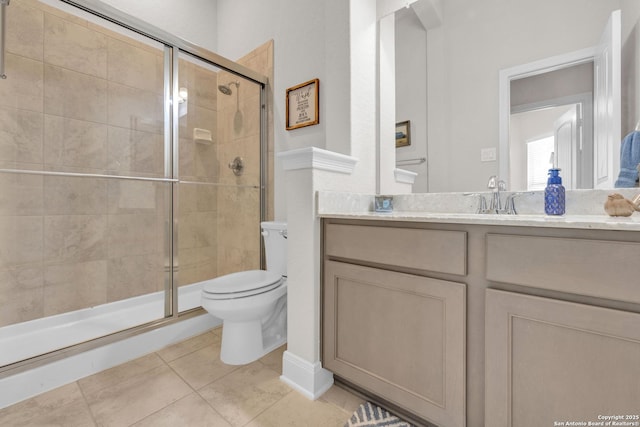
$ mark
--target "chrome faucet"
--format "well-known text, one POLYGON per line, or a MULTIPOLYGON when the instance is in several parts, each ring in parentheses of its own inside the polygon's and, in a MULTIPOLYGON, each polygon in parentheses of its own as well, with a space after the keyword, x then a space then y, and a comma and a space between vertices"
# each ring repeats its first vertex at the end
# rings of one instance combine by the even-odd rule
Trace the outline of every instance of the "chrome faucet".
POLYGON ((503 207, 501 197, 501 192, 506 191, 506 182, 494 175, 490 177, 487 185, 488 189, 492 191, 489 206, 487 208, 487 201, 482 193, 464 193, 465 196, 478 196, 478 203, 476 213, 481 214, 496 214, 517 215, 515 203, 516 198, 523 195, 530 195, 535 193, 530 191, 526 192, 516 192, 508 194, 505 200, 504 209, 503 207))
POLYGON ((492 190, 492 195, 488 211, 488 213, 494 213, 498 214, 503 212, 501 200, 500 195, 500 191, 506 191, 506 182, 502 180, 499 180, 498 176, 494 175, 489 178, 487 186, 488 189, 492 190))

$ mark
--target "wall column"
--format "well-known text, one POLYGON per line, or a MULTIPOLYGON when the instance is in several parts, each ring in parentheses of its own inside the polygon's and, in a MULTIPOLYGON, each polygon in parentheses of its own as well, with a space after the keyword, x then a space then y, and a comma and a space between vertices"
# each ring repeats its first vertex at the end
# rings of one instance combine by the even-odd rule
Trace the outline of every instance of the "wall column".
POLYGON ((317 191, 340 189, 343 182, 350 179, 357 160, 353 157, 312 147, 282 152, 278 155, 285 171, 288 227, 288 272, 287 289, 288 347, 283 357, 283 371, 282 380, 311 399, 316 399, 333 385, 333 374, 322 367, 320 361, 320 299, 321 282, 320 221, 317 215, 316 196, 317 191))

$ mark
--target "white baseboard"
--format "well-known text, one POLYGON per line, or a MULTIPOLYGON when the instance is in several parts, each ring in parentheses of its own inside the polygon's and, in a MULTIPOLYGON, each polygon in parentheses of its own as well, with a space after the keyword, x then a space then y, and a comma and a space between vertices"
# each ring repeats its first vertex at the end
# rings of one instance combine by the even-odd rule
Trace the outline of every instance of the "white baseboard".
POLYGON ((333 374, 321 366, 320 362, 311 363, 286 350, 283 355, 283 373, 280 379, 284 382, 310 399, 315 400, 327 391, 333 384, 333 374))
POLYGON ((206 331, 221 324, 220 320, 207 313, 184 320, 141 334, 37 367, 33 369, 0 379, 0 409, 45 392, 136 358, 142 356, 206 331))

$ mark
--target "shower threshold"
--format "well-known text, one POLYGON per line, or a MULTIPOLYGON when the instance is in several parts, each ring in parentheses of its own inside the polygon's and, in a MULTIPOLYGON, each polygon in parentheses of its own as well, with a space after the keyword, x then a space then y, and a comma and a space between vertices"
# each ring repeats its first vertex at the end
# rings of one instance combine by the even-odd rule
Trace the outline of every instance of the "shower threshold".
MULTIPOLYGON (((6 326, 0 328, 0 367, 25 360, 57 350, 148 323, 164 318, 164 291, 157 292, 102 305, 6 326)), ((199 307, 202 282, 183 286, 178 289, 179 312, 199 307)))

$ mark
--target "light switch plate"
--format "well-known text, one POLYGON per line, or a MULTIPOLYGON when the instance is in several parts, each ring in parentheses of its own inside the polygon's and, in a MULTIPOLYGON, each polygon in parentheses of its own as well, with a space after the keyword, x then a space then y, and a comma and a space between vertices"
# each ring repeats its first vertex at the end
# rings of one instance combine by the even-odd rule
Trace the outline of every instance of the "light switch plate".
POLYGON ((492 147, 488 148, 482 148, 481 151, 481 162, 497 161, 496 160, 496 149, 495 147, 492 147))

